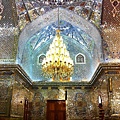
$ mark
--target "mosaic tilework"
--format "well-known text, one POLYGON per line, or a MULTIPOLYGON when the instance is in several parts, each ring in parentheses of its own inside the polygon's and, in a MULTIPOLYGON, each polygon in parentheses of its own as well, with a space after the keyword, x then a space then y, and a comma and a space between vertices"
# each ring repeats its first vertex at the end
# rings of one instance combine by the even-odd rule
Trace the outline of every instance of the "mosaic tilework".
POLYGON ((13 16, 13 8, 15 7, 12 0, 7 1, 1 0, 0 1, 0 27, 11 27, 15 26, 15 22, 13 18, 15 17, 13 17, 15 14, 15 12, 13 16))
MULTIPOLYGON (((0 0, 0 52, 1 50, 0 55, 0 62, 3 63, 9 63, 13 62, 11 63, 15 62, 17 47, 16 49, 17 42, 16 29, 18 28, 15 28, 15 26, 17 22, 18 21, 15 21, 16 16, 15 7, 14 1, 10 0, 8 1, 0 0), (9 44, 8 42, 9 40, 9 44)), ((18 31, 17 34, 18 36, 18 31)))
MULTIPOLYGON (((101 38, 99 33, 97 29, 91 24, 82 18, 64 9, 60 8, 60 16, 62 20, 60 22, 60 28, 64 31, 61 31, 61 35, 62 35, 66 44, 68 50, 69 50, 73 60, 75 59, 76 54, 81 53, 85 55, 86 57, 86 64, 80 65, 75 65, 75 69, 74 76, 73 80, 80 81, 83 79, 87 80, 90 79, 90 78, 93 73, 93 71, 97 64, 101 61, 102 57, 101 44, 101 38), (85 74, 89 72, 89 75, 85 74), (94 63, 93 61, 92 59, 94 59, 94 63), (82 71, 81 73, 81 69, 83 69, 82 71)), ((30 76, 33 81, 46 81, 46 78, 43 78, 43 77, 40 63, 38 66, 38 56, 41 54, 45 54, 50 44, 54 37, 55 31, 57 28, 56 22, 57 20, 56 14, 57 16, 57 9, 53 9, 55 10, 49 12, 35 20, 24 29, 20 36, 18 46, 18 57, 17 55, 18 62, 30 76)))
POLYGON ((102 5, 102 1, 100 0, 87 0, 69 1, 65 0, 67 1, 59 1, 60 2, 58 4, 58 1, 46 1, 42 0, 43 1, 35 0, 30 1, 22 0, 24 1, 18 0, 16 2, 17 10, 19 21, 20 30, 21 29, 23 29, 25 25, 29 22, 33 21, 35 19, 39 16, 40 16, 49 11, 57 7, 58 5, 59 4, 59 6, 71 11, 72 11, 86 19, 90 20, 93 23, 97 26, 99 26, 100 22, 101 11, 102 5))
POLYGON ((118 0, 107 0, 109 1, 104 0, 103 2, 104 6, 103 8, 102 23, 101 28, 102 28, 103 44, 103 51, 105 59, 105 62, 120 62, 120 49, 119 51, 120 43, 120 26, 119 28, 120 24, 120 15, 119 13, 120 9, 120 5, 118 0), (113 10, 115 6, 116 12, 114 16, 112 10, 113 12, 113 10))
POLYGON ((110 100, 111 104, 111 106, 112 112, 111 110, 112 114, 120 114, 120 101, 119 103, 120 99, 120 86, 119 88, 120 84, 119 86, 120 75, 116 75, 118 76, 111 76, 112 80, 112 89, 111 102, 110 100))
POLYGON ((109 110, 109 105, 108 100, 109 102, 108 93, 108 87, 107 89, 108 83, 108 78, 107 77, 103 75, 93 87, 93 89, 91 91, 92 98, 91 96, 92 100, 92 102, 97 105, 96 107, 97 111, 97 114, 99 114, 98 108, 97 108, 99 103, 98 104, 99 100, 98 102, 98 96, 100 95, 102 98, 102 104, 105 112, 105 116, 109 116, 110 113, 109 112, 110 108, 109 110))
POLYGON ((0 21, 2 19, 2 15, 1 15, 3 12, 4 6, 2 4, 2 0, 0 2, 0 21))
MULTIPOLYGON (((31 120, 38 120, 38 116, 40 120, 46 120, 46 108, 47 100, 65 100, 65 91, 67 90, 66 111, 67 120, 83 118, 82 119, 89 119, 93 120, 98 119, 99 114, 98 103, 98 97, 100 94, 102 98, 102 102, 105 115, 105 118, 109 118, 112 114, 120 114, 120 107, 119 103, 120 99, 120 93, 119 95, 120 89, 120 76, 119 63, 118 66, 111 65, 106 67, 106 63, 105 66, 104 71, 100 75, 94 82, 94 84, 88 88, 81 85, 82 86, 77 87, 69 86, 67 87, 63 85, 59 86, 49 86, 51 85, 46 86, 42 86, 36 85, 38 86, 33 86, 33 89, 29 88, 29 89, 24 86, 25 83, 22 84, 23 79, 20 74, 12 75, 6 75, 0 74, 0 108, 2 112, 6 109, 3 103, 1 105, 1 99, 6 105, 6 98, 12 97, 11 102, 11 110, 10 115, 13 117, 23 117, 24 105, 24 101, 26 98, 31 102, 33 107, 32 106, 30 110, 31 116, 31 120), (112 88, 110 92, 110 86, 109 81, 111 79, 111 86, 112 88), (116 70, 114 70, 113 71, 114 66, 116 70), (108 69, 112 69, 112 70, 108 70, 108 69), (10 88, 9 90, 7 89, 10 88), (10 91, 13 90, 12 92, 10 91)), ((10 105, 10 103, 6 106, 10 105)), ((4 73, 6 72, 1 72, 4 73)))
POLYGON ((16 42, 17 42, 15 30, 14 28, 0 28, 0 61, 3 62, 14 62, 15 61, 16 53, 16 42), (9 41, 9 45, 8 43, 9 41))
MULTIPOLYGON (((115 113, 119 113, 118 108, 119 110, 119 105, 117 105, 120 98, 119 97, 119 85, 118 83, 120 79, 119 72, 112 72, 107 72, 107 74, 103 74, 95 83, 92 87, 92 89, 88 90, 83 87, 79 88, 81 89, 76 89, 73 87, 69 87, 69 88, 62 86, 58 87, 57 89, 54 87, 39 87, 39 89, 34 89, 33 92, 34 95, 31 96, 31 101, 33 102, 34 110, 35 111, 31 110, 31 116, 35 116, 33 117, 35 118, 31 117, 33 120, 37 120, 39 115, 39 118, 41 118, 41 120, 45 120, 46 118, 46 106, 47 100, 65 100, 65 90, 67 90, 67 109, 66 107, 67 113, 67 120, 82 118, 85 119, 98 119, 99 114, 98 107, 98 96, 101 94, 103 107, 105 114, 106 119, 108 117, 112 114, 115 113), (109 94, 109 84, 108 86, 109 82, 108 81, 111 76, 112 78, 112 87, 113 90, 110 97, 108 94, 109 94), (111 105, 112 103, 112 107, 111 105)), ((18 87, 17 85, 16 88, 18 87)))
MULTIPOLYGON (((105 62, 119 62, 120 58, 119 43, 120 38, 119 34, 120 30, 119 27, 117 27, 115 26, 119 24, 119 15, 117 14, 113 20, 113 15, 110 20, 112 21, 103 21, 106 23, 101 26, 103 31, 103 39, 104 37, 103 44, 103 50, 104 54, 105 62), (108 25, 114 20, 118 22, 116 23, 114 24, 116 25, 108 25)), ((16 46, 17 40, 16 41, 12 40, 14 39, 14 35, 13 30, 9 29, 5 26, 8 24, 6 24, 3 26, 7 29, 1 29, 0 34, 1 39, 0 37, 1 44, 0 48, 1 53, 0 54, 2 63, 3 62, 13 62, 16 60, 12 58, 14 58, 16 57, 14 52, 13 54, 14 48, 18 46, 16 46), (6 44, 9 42, 7 40, 11 41, 10 42, 10 44, 6 44), (6 61, 5 60, 6 58, 6 61)), ((30 11, 33 7, 34 8, 30 2, 25 3, 25 5, 29 8, 29 12, 26 16, 27 21, 30 22, 29 19, 29 16, 27 15, 31 15, 30 17, 31 17, 31 21, 32 21, 37 18, 38 15, 36 13, 35 17, 31 14, 35 14, 34 13, 30 13, 30 11)), ((76 12, 78 14, 80 14, 81 10, 80 12, 79 9, 81 7, 77 7, 75 3, 71 3, 71 6, 69 6, 65 9, 76 12), (72 9, 72 5, 76 6, 72 9)), ((19 5, 19 4, 21 1, 15 3, 19 6, 16 6, 21 8, 19 9, 21 10, 17 13, 21 15, 22 10, 24 15, 25 10, 26 11, 22 3, 23 9, 20 4, 20 6, 19 5)), ((65 20, 69 19, 69 21, 74 21, 75 17, 71 16, 70 15, 73 12, 69 12, 69 15, 71 17, 66 18, 65 20)), ((81 9, 83 10, 84 7, 88 5, 82 1, 81 2, 79 1, 80 2, 80 6, 85 6, 81 9)), ((52 10, 50 9, 46 9, 49 7, 47 6, 45 10, 40 16, 43 17, 42 14, 46 13, 48 10, 52 10)), ((75 22, 72 22, 76 25, 82 24, 80 20, 77 20, 76 24, 75 22)), ((83 25, 84 29, 89 29, 88 32, 89 34, 91 31, 90 27, 87 28, 87 26, 83 25)), ((88 16, 86 15, 84 16, 82 16, 86 19, 88 19, 88 16)), ((2 9, 4 5, 2 0, 1 4, 2 8, 1 6, 2 9)), ((46 17, 45 15, 46 22, 48 21, 49 17, 46 17)), ((26 68, 30 68, 28 66, 29 61, 27 64, 26 62, 26 68)), ((109 15, 110 14, 111 14, 111 9, 108 9, 109 11, 109 15)), ((26 59, 23 59, 24 62, 24 60, 27 61, 28 59, 26 55, 26 59)), ((96 9, 100 9, 101 8, 96 6, 96 9)), ((84 74, 81 75, 77 77, 85 76, 84 75, 84 74)), ((43 2, 39 5, 44 4, 44 5, 47 3, 43 3, 43 2)), ((56 15, 57 15, 57 10, 55 11, 56 15)), ((61 17, 63 14, 63 12, 61 12, 61 17)), ((91 4, 93 2, 87 2, 91 4)), ((117 10, 119 10, 119 7, 117 7, 117 10)), ((30 35, 30 30, 28 30, 28 31, 30 35)), ((106 11, 107 9, 108 8, 104 8, 106 11)), ((3 14, 4 10, 4 8, 2 11, 3 14)), ((23 28, 23 27, 19 29, 22 30, 23 28)), ((57 6, 56 7, 54 6, 53 8, 56 8, 57 6)), ((34 1, 33 4, 35 4, 36 5, 34 1)), ((98 3, 101 2, 100 0, 98 3)), ((6 7, 8 5, 7 3, 6 7)), ((62 16, 65 17, 65 16, 66 15, 62 16)), ((44 27, 46 25, 45 23, 44 27)), ((98 5, 97 2, 96 4, 98 5)), ((104 14, 107 15, 108 15, 108 14, 104 14)), ((82 13, 84 13, 83 11, 82 13)), ((40 26, 42 26, 41 24, 40 26)), ((101 4, 100 5, 101 7, 101 4)), ((21 23, 22 25, 22 22, 21 23)), ((25 23, 26 25, 26 22, 25 23)), ((77 72, 76 73, 77 75, 77 72)))
POLYGON ((24 87, 25 86, 16 81, 14 81, 13 88, 12 96, 11 111, 11 116, 13 117, 18 116, 19 117, 23 117, 24 115, 24 106, 25 102, 24 104, 25 100, 26 99, 27 99, 31 101, 32 94, 31 91, 24 87))
MULTIPOLYGON (((67 99, 66 114, 67 120, 83 118, 81 119, 89 119, 89 118, 93 119, 97 118, 98 114, 98 103, 97 98, 98 94, 93 94, 84 89, 67 89, 67 99), (93 100, 93 96, 95 96, 94 98, 96 102, 92 101, 93 100)), ((37 90, 39 94, 37 94, 37 96, 33 98, 32 103, 33 101, 34 110, 31 110, 32 117, 33 120, 37 120, 39 116, 39 119, 44 120, 46 119, 46 106, 47 100, 64 100, 65 98, 65 89, 61 87, 59 90, 49 89, 41 89, 37 90)), ((35 93, 36 95, 36 92, 35 93)))
POLYGON ((8 116, 9 114, 10 101, 11 97, 11 81, 9 80, 7 80, 7 78, 3 80, 0 78, 0 116, 8 116))
POLYGON ((120 62, 120 52, 119 48, 120 44, 120 33, 119 35, 120 31, 120 28, 119 27, 111 26, 112 27, 103 29, 103 39, 104 37, 103 45, 103 49, 105 60, 106 62, 110 61, 108 62, 120 62))
POLYGON ((32 100, 32 107, 31 114, 31 118, 34 119, 34 120, 40 118, 38 119, 44 120, 45 118, 44 119, 45 113, 45 108, 46 110, 45 105, 45 103, 43 95, 39 92, 37 90, 37 93, 36 91, 32 100))

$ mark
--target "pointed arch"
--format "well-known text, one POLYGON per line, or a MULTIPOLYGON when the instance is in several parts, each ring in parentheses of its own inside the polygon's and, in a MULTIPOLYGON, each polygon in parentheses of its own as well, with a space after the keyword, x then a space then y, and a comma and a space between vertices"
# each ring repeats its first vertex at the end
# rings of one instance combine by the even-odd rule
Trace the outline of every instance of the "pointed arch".
POLYGON ((85 64, 86 62, 86 58, 84 54, 80 53, 78 53, 75 57, 75 64, 85 64))
MULTIPOLYGON (((90 79, 94 72, 98 64, 102 59, 101 56, 102 56, 101 37, 99 31, 88 21, 79 16, 72 12, 62 8, 60 8, 60 16, 61 26, 59 27, 64 27, 64 31, 61 31, 61 35, 63 38, 71 57, 74 61, 75 63, 75 59, 74 59, 76 54, 81 53, 85 56, 86 64, 75 64, 74 68, 75 70, 74 74, 72 76, 72 80, 75 81, 79 81, 83 79, 90 79), (74 35, 71 31, 75 30, 74 35), (72 37, 73 34, 74 37, 72 37)), ((42 54, 46 54, 47 49, 48 50, 49 46, 53 39, 55 34, 55 30, 58 28, 55 29, 55 24, 58 20, 57 15, 57 9, 54 9, 39 17, 35 20, 27 25, 21 33, 19 39, 18 48, 17 59, 16 63, 21 65, 25 71, 31 78, 34 81, 47 81, 49 80, 44 77, 43 78, 42 69, 42 65, 37 63, 38 59, 38 56, 42 54)))
POLYGON ((44 54, 40 54, 38 57, 38 61, 37 62, 38 64, 42 64, 43 59, 47 56, 44 54))
MULTIPOLYGON (((58 17, 57 13, 58 9, 56 9, 58 8, 54 9, 41 16, 40 16, 35 20, 30 23, 25 27, 21 33, 19 38, 18 47, 17 60, 16 62, 20 63, 22 59, 22 55, 24 51, 25 47, 26 44, 30 37, 31 37, 41 29, 54 22, 57 21, 58 17)), ((63 8, 61 8, 60 7, 59 12, 60 19, 67 21, 73 25, 76 26, 80 28, 93 38, 95 41, 96 47, 98 51, 99 55, 99 57, 100 59, 102 55, 101 46, 101 37, 99 32, 94 25, 93 25, 88 21, 76 14, 71 11, 69 11, 63 8)))

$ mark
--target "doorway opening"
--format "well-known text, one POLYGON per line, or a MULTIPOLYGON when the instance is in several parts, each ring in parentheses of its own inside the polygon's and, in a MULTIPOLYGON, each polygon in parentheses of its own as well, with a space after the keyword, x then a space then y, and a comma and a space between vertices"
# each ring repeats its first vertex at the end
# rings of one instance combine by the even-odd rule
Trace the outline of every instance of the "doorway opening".
POLYGON ((64 100, 48 100, 47 103, 47 120, 66 120, 66 101, 64 100))

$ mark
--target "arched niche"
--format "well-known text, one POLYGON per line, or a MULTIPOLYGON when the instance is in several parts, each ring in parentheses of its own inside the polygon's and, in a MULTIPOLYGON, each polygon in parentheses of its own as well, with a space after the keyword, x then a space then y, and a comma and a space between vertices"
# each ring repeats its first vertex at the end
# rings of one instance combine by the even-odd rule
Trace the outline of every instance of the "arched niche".
MULTIPOLYGON (((60 20, 63 21, 64 21, 69 24, 73 27, 79 32, 79 30, 84 32, 86 36, 90 36, 91 40, 92 39, 90 43, 89 48, 92 49, 91 51, 84 45, 84 47, 80 41, 78 42, 73 38, 71 36, 67 36, 67 34, 62 34, 66 44, 70 46, 72 46, 70 51, 71 53, 72 59, 76 58, 74 54, 82 53, 86 56, 86 61, 88 68, 87 68, 83 71, 82 72, 84 73, 80 73, 80 71, 82 68, 86 68, 83 66, 77 66, 75 67, 75 71, 73 77, 76 81, 80 81, 84 79, 90 80, 91 77, 94 72, 94 71, 99 63, 102 59, 101 39, 100 33, 99 32, 94 25, 93 25, 88 21, 77 15, 72 12, 62 8, 60 8, 59 11, 60 20), (70 39, 72 41, 67 41, 70 39), (93 54, 91 54, 91 52, 92 50, 93 54), (85 75, 85 79, 84 77, 85 75)), ((40 68, 42 66, 39 66, 36 63, 37 60, 34 58, 36 58, 40 55, 38 54, 45 54, 45 52, 50 44, 53 38, 49 38, 51 39, 40 46, 36 49, 31 49, 31 47, 30 43, 32 42, 31 39, 31 38, 35 37, 37 40, 36 44, 40 44, 39 43, 40 36, 36 34, 40 34, 42 30, 47 27, 47 28, 53 24, 58 20, 58 9, 54 9, 39 17, 35 20, 27 25, 21 33, 19 38, 18 49, 17 60, 16 62, 21 65, 31 78, 33 80, 38 80, 42 81, 43 79, 45 80, 47 80, 42 77, 41 78, 42 74, 38 76, 38 72, 40 73, 42 72, 40 68), (36 69, 36 73, 35 71, 36 69)), ((47 32, 43 32, 44 34, 47 32)), ((83 39, 85 39, 83 35, 83 39)), ((87 40, 86 43, 87 44, 88 44, 87 40)), ((70 48, 69 46, 68 49, 70 48)))
POLYGON ((86 62, 86 58, 84 54, 80 53, 78 53, 75 57, 75 64, 85 64, 86 62))

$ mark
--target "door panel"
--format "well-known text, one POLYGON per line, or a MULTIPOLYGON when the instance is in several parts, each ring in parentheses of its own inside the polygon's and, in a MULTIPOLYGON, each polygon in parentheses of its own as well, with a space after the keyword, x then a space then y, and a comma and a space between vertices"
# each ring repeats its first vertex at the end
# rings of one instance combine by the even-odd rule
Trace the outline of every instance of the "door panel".
POLYGON ((57 101, 56 105, 57 104, 56 110, 57 110, 60 111, 58 110, 65 111, 66 110, 66 106, 65 101, 57 101))
POLYGON ((50 112, 46 115, 48 115, 47 120, 55 120, 55 117, 54 112, 50 112))
POLYGON ((58 112, 57 116, 57 120, 67 120, 65 118, 65 114, 62 110, 62 112, 58 112))
POLYGON ((55 103, 53 102, 48 103, 48 106, 47 106, 50 111, 54 111, 55 109, 55 103))
POLYGON ((48 100, 47 103, 47 120, 66 120, 66 105, 65 100, 48 100))

